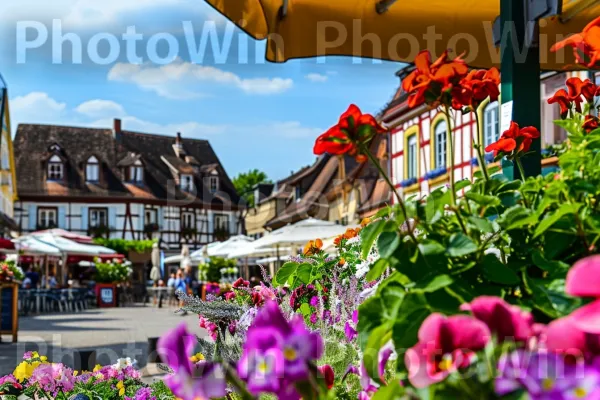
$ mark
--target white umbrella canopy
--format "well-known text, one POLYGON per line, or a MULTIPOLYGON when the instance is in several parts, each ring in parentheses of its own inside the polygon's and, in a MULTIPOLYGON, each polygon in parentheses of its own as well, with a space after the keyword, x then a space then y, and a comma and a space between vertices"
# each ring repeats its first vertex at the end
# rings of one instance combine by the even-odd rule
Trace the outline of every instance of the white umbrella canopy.
MULTIPOLYGON (((83 244, 64 238, 65 237, 49 234, 41 234, 29 237, 45 245, 55 247, 60 253, 64 253, 72 255, 77 255, 98 256, 108 254, 117 254, 114 250, 101 246, 83 244)), ((27 240, 25 236, 22 240, 27 240)))
POLYGON ((207 248, 207 252, 209 257, 226 257, 233 251, 245 245, 254 241, 254 239, 247 236, 241 235, 236 235, 223 242, 221 242, 217 245, 211 247, 210 244, 207 248))
MULTIPOLYGON (((257 248, 256 244, 261 239, 255 240, 257 241, 247 243, 239 247, 227 255, 227 258, 233 259, 234 258, 239 258, 257 256, 267 256, 272 254, 276 254, 278 250, 276 247, 259 247, 257 248)), ((290 253, 293 249, 290 247, 286 247, 282 248, 278 248, 280 253, 290 253)))
POLYGON ((14 240, 16 247, 18 251, 28 255, 39 255, 60 256, 61 252, 58 248, 52 245, 44 243, 39 240, 33 236, 24 236, 14 240))
POLYGON ((323 240, 342 234, 346 231, 349 226, 341 225, 329 221, 319 220, 313 218, 309 218, 283 227, 274 231, 260 239, 256 241, 262 243, 256 243, 257 247, 289 245, 301 245, 305 244, 309 241, 319 238, 323 240))
MULTIPOLYGON (((278 261, 278 258, 276 257, 266 257, 268 258, 264 258, 256 260, 256 264, 267 264, 269 263, 278 261)), ((283 256, 279 258, 279 261, 285 261, 289 260, 291 256, 283 256)))

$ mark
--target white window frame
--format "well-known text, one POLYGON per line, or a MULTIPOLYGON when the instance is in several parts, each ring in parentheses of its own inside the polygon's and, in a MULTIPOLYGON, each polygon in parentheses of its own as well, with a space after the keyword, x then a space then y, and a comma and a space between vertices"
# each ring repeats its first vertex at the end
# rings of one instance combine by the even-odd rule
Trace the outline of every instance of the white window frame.
POLYGON ((181 228, 184 229, 195 229, 196 223, 195 218, 195 213, 192 211, 183 211, 181 215, 181 228), (191 222, 191 225, 188 223, 191 222))
POLYGON ((55 181, 64 179, 64 167, 62 159, 58 155, 54 155, 48 160, 47 175, 48 180, 55 181))
POLYGON ((418 169, 417 162, 418 161, 417 156, 417 135, 413 134, 408 138, 407 143, 407 152, 406 156, 408 157, 407 162, 407 179, 417 178, 417 173, 418 169))
POLYGON ((483 135, 484 147, 486 147, 493 143, 495 143, 500 137, 499 105, 498 100, 494 102, 490 103, 484 108, 483 113, 483 135))
POLYGON ((41 207, 37 209, 37 225, 45 228, 49 228, 53 226, 58 228, 58 213, 56 208, 50 208, 41 207), (52 220, 53 224, 48 223, 52 220))
POLYGON ((144 222, 146 225, 151 224, 157 224, 158 222, 158 210, 154 209, 145 209, 144 214, 145 212, 144 217, 145 217, 144 222))
POLYGON ((181 190, 185 191, 190 192, 194 191, 194 180, 193 175, 189 174, 181 174, 180 177, 180 186, 181 190))
POLYGON ((87 161, 85 174, 87 183, 88 182, 98 182, 99 180, 99 163, 98 159, 94 156, 91 156, 87 161))
POLYGON ((140 160, 136 160, 133 166, 130 166, 128 171, 129 175, 128 177, 128 181, 134 183, 143 183, 144 177, 144 170, 142 162, 140 160))
POLYGON ((88 223, 90 228, 98 227, 103 225, 108 227, 108 208, 89 208, 89 221, 88 223))
POLYGON ((225 227, 228 233, 230 230, 230 219, 228 214, 214 214, 213 229, 222 228, 220 227, 225 227))
POLYGON ((441 120, 435 125, 434 132, 434 140, 435 144, 434 155, 435 169, 444 167, 447 167, 447 148, 448 132, 447 125, 446 121, 441 120))

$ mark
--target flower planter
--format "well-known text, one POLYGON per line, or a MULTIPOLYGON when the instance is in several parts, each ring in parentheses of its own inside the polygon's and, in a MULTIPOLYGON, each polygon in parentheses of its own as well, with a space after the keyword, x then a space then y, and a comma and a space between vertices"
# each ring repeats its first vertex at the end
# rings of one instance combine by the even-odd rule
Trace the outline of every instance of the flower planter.
POLYGON ((15 282, 2 281, 0 284, 0 336, 3 334, 8 334, 12 335, 12 342, 16 344, 18 336, 18 293, 19 283, 15 282))
POLYGON ((97 300, 97 306, 100 308, 112 308, 117 306, 117 289, 115 284, 96 284, 95 288, 97 300))

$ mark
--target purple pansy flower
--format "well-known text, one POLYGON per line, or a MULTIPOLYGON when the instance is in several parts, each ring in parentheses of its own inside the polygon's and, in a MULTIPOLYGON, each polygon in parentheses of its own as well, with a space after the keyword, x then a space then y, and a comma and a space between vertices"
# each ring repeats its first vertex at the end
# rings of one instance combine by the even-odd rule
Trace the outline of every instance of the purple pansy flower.
POLYGON ((224 397, 226 393, 226 386, 222 367, 215 363, 207 362, 194 364, 189 360, 197 341, 195 336, 188 333, 184 322, 160 338, 158 342, 158 352, 174 372, 163 381, 170 388, 174 395, 185 400, 191 400, 202 398, 224 397))
POLYGON ((503 355, 498 364, 499 375, 495 382, 495 390, 497 394, 502 396, 520 389, 526 390, 532 400, 552 399, 561 400, 589 399, 596 400, 600 399, 600 370, 583 362, 572 363, 566 362, 562 355, 554 353, 543 352, 531 353, 520 349, 511 353, 503 355))
POLYGON ((323 349, 323 343, 320 336, 307 330, 301 317, 296 317, 290 323, 286 320, 275 302, 269 301, 260 310, 248 331, 243 353, 238 365, 238 373, 248 384, 248 390, 255 395, 264 392, 276 393, 280 399, 286 399, 299 398, 293 386, 294 381, 306 380, 309 376, 309 362, 316 360, 321 356, 323 349))
POLYGON ((313 296, 310 300, 310 305, 313 307, 317 307, 318 303, 319 305, 319 300, 317 296, 313 296))

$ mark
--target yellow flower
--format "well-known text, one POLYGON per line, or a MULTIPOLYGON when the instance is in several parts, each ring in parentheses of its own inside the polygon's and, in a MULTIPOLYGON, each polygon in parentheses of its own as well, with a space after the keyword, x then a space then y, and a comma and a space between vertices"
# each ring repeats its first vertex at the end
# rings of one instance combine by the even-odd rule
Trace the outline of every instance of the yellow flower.
POLYGON ((40 356, 39 358, 42 362, 46 362, 47 360, 47 356, 40 356))
POLYGON ((37 366, 32 365, 26 361, 22 361, 16 368, 13 373, 14 377, 21 383, 25 380, 30 378, 33 373, 33 372, 37 366))
POLYGON ((98 364, 94 367, 93 371, 94 373, 100 371, 102 367, 100 367, 102 366, 98 364))
POLYGON ((117 389, 119 389, 119 396, 123 397, 125 393, 125 389, 123 381, 119 381, 117 385, 116 386, 117 389))
POLYGON ((202 353, 198 353, 190 357, 190 361, 194 363, 197 363, 201 361, 205 360, 205 358, 203 354, 202 353))
POLYGON ((73 376, 75 377, 80 373, 76 370, 73 371, 73 376))

